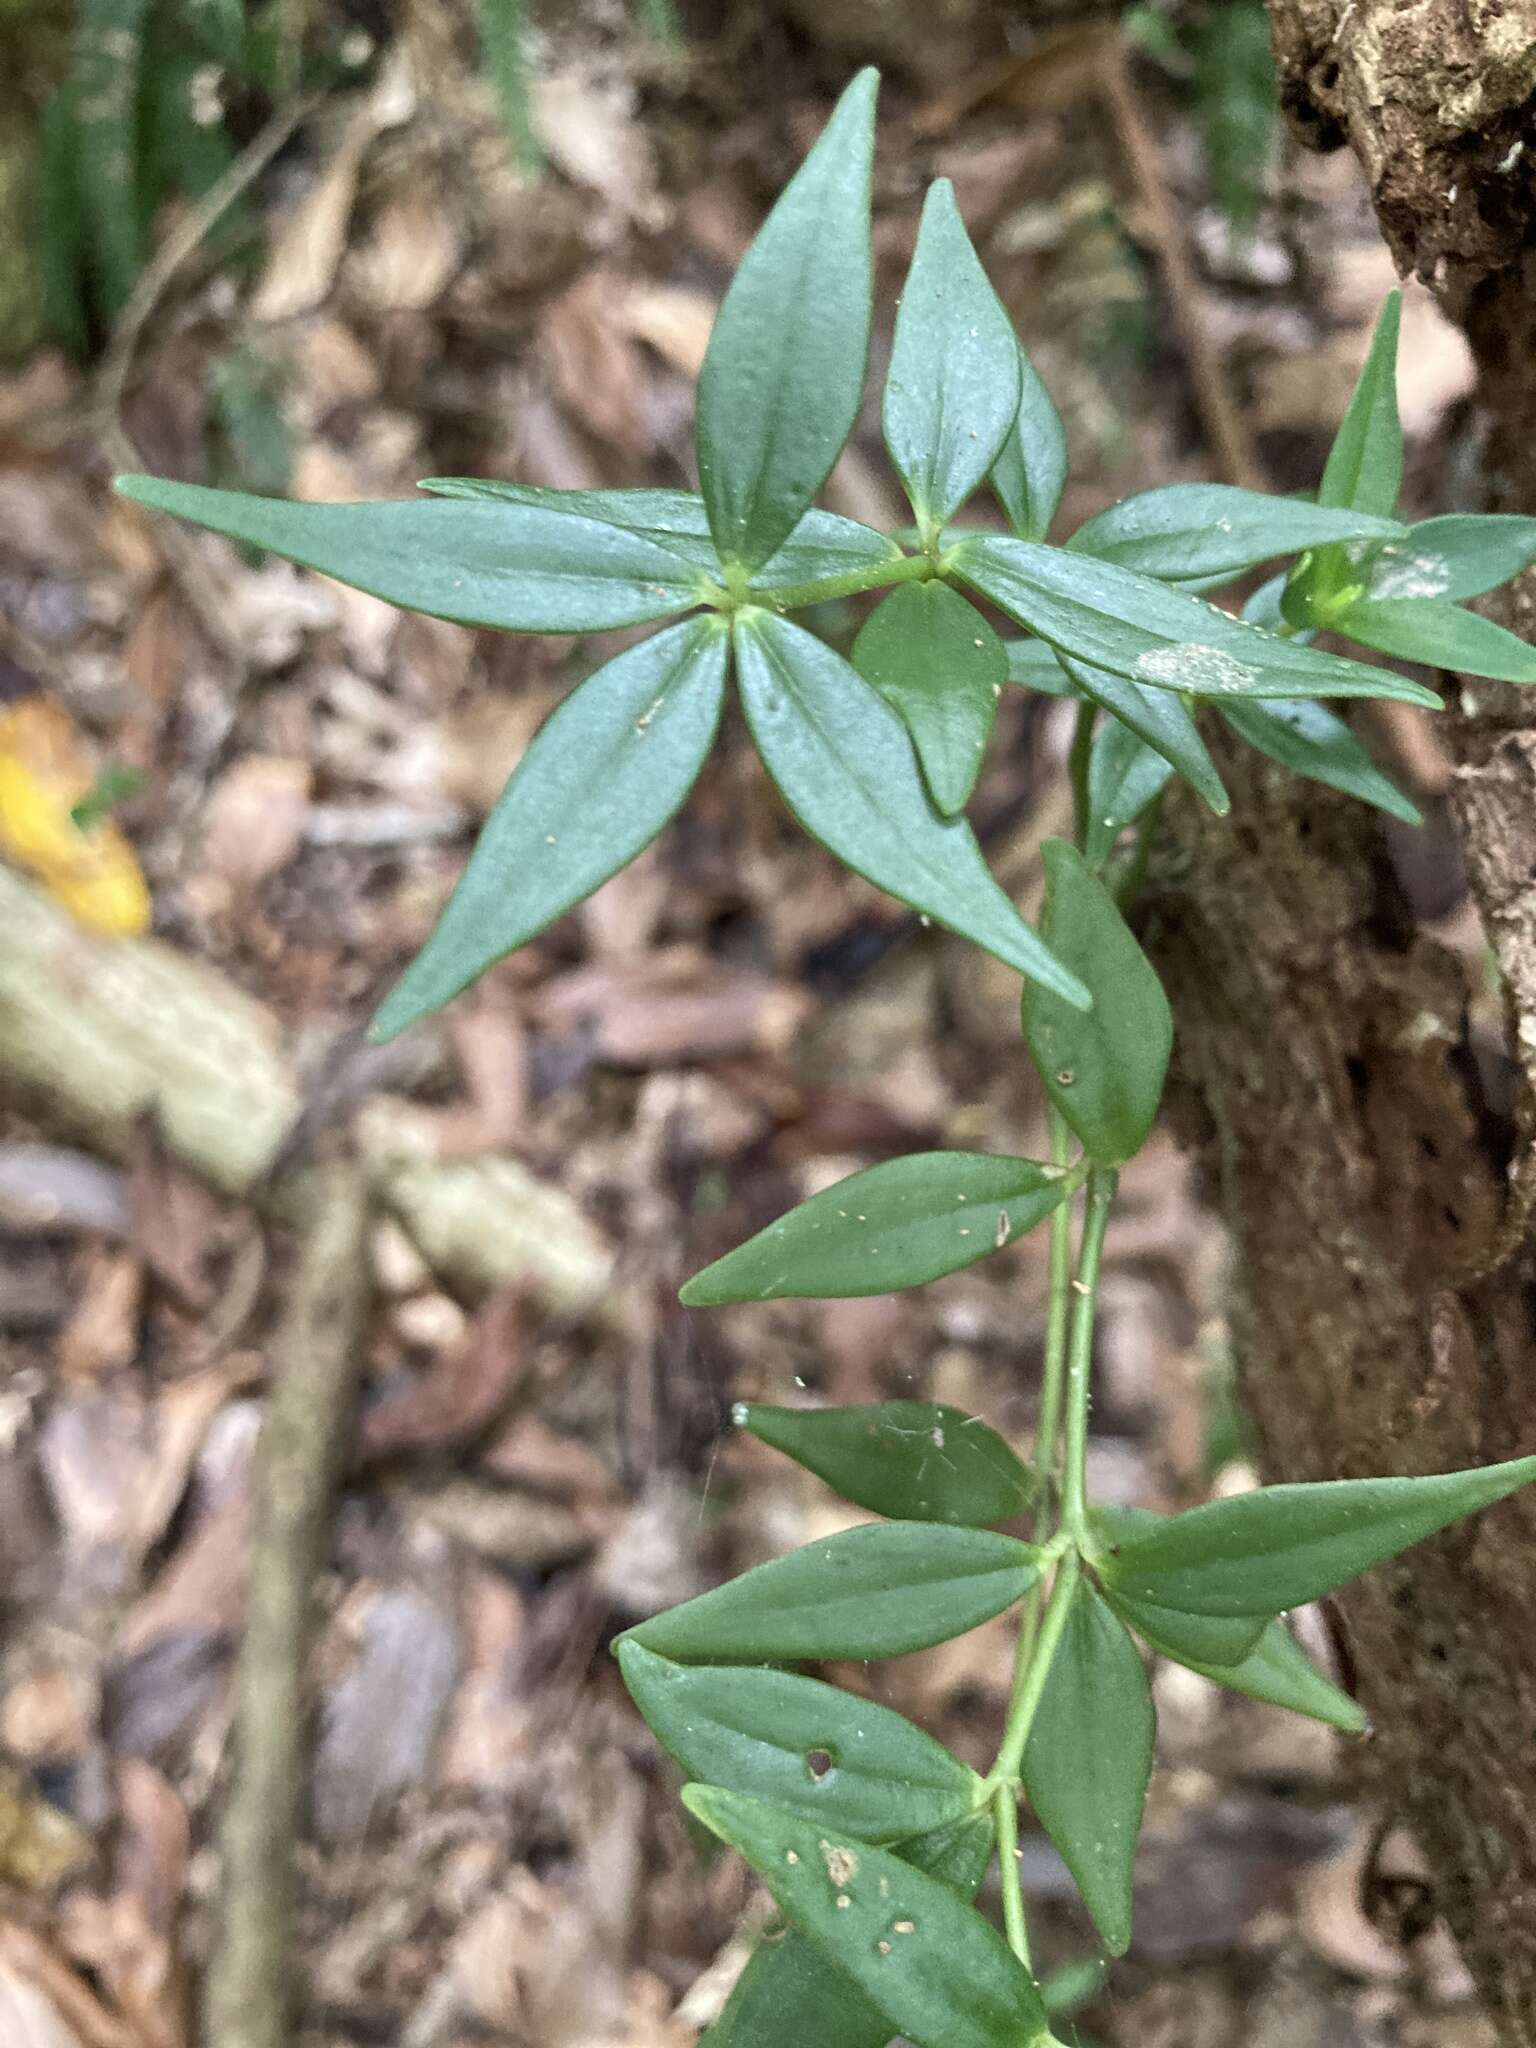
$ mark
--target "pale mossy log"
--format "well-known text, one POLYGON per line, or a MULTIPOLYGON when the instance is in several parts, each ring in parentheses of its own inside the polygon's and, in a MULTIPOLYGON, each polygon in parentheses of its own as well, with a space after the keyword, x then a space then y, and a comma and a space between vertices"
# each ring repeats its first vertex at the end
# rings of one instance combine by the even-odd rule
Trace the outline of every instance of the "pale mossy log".
MULTIPOLYGON (((32 1110, 40 1120, 113 1158, 124 1155, 138 1119, 152 1110, 171 1153, 216 1188, 232 1196, 289 1203, 268 1187, 268 1173, 303 1103, 301 1083, 273 1012, 222 974, 156 939, 105 939, 86 932, 43 893, 9 870, 0 873, 0 1093, 32 1110)), ((550 1312, 577 1316, 608 1307, 613 1261, 601 1234, 568 1196, 505 1154, 443 1161, 435 1157, 434 1119, 411 1104, 367 1102, 353 1121, 356 1142, 377 1200, 397 1216, 443 1281, 471 1296, 522 1284, 550 1312)))

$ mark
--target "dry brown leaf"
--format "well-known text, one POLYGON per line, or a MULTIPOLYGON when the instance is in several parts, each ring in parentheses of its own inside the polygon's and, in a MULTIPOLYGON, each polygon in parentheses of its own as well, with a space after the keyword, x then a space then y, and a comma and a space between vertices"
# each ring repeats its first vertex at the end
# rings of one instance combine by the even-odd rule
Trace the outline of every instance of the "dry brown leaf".
POLYGON ((627 1066, 671 1065, 683 1060, 725 1057, 746 1052, 781 1053, 792 1040, 814 1004, 807 992, 787 982, 719 965, 689 947, 673 947, 630 961, 604 962, 573 970, 546 983, 532 1000, 537 1019, 551 1031, 587 1034, 594 1056, 627 1066))
POLYGON ((552 162, 572 181, 600 193, 620 220, 629 220, 649 233, 664 227, 671 211, 657 191, 655 167, 646 131, 639 118, 634 83, 617 76, 602 80, 574 69, 540 76, 534 88, 533 113, 537 133, 552 162))
POLYGON ((274 323, 319 308, 331 290, 345 247, 362 163, 378 135, 410 118, 415 109, 415 89, 404 57, 397 49, 385 64, 374 87, 348 116, 330 160, 316 185, 271 238, 263 270, 249 304, 252 319, 274 323))
MULTIPOLYGON (((91 1858, 92 1845, 72 1817, 42 1798, 23 1775, 8 1765, 0 1765, 0 1882, 26 1891, 47 1892, 91 1858)), ((0 2043, 8 2038, 0 2030, 0 2043)))
POLYGON ((84 2048, 81 2038, 66 2022, 55 2005, 40 1988, 21 1975, 9 1960, 0 1959, 0 2040, 9 2048, 84 2048))
POLYGON ((237 906, 257 885, 284 869, 302 845, 313 782, 313 769, 309 761, 255 753, 235 763, 219 778, 206 804, 198 870, 187 882, 187 892, 204 915, 218 914, 237 906))
POLYGON ((88 1253, 76 1303, 58 1339, 56 1356, 61 1371, 72 1380, 85 1381, 103 1378, 128 1366, 138 1354, 143 1298, 144 1265, 136 1251, 109 1250, 99 1246, 88 1253))
POLYGON ((545 308, 539 327, 552 389, 562 406, 599 442, 640 458, 652 452, 655 445, 647 408, 647 385, 634 343, 634 336, 621 314, 621 286, 613 273, 596 269, 545 308))
POLYGON ((223 1209, 213 1192, 174 1157, 164 1143, 153 1112, 140 1119, 130 1145, 127 1187, 133 1247, 160 1283, 188 1310, 200 1314, 211 1308, 215 1297, 209 1271, 223 1240, 223 1209))
POLYGON ((691 381, 698 377, 718 308, 718 302, 707 294, 686 288, 657 284, 639 284, 624 293, 615 308, 615 319, 691 381))
POLYGON ((378 212, 366 237, 347 260, 347 283, 372 311, 386 313, 429 309, 447 288, 464 261, 464 240, 444 194, 430 188, 393 195, 378 212))
POLYGON ((358 1431, 358 1457, 369 1463, 414 1451, 439 1450, 473 1439, 490 1427, 509 1405, 529 1366, 529 1353, 522 1295, 507 1289, 487 1302, 461 1340, 445 1349, 429 1370, 403 1391, 388 1397, 364 1415, 358 1431))

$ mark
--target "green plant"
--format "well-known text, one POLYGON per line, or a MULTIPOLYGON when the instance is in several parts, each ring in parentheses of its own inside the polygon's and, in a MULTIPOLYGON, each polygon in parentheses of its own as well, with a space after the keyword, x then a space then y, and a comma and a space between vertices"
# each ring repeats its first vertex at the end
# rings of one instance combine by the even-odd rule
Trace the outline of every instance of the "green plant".
POLYGON ((1157 1110, 1174 1027, 1159 981, 1124 919, 1166 784, 1178 773, 1219 813, 1229 801, 1196 717, 1203 702, 1281 764, 1410 820, 1417 815, 1322 698, 1385 697, 1436 707, 1423 685, 1312 645, 1320 628, 1408 658, 1532 683, 1536 651, 1458 604, 1536 561, 1536 520, 1459 517, 1405 527, 1394 517, 1402 455, 1394 392, 1397 301, 1390 301, 1314 503, 1191 484, 1151 490, 1090 519, 1062 548, 1045 543, 1067 468, 1061 425, 970 245, 945 182, 928 193, 882 402, 885 438, 916 518, 911 547, 812 507, 861 405, 871 314, 869 187, 875 78, 860 75, 752 246, 723 304, 699 384, 700 491, 559 492, 446 478, 425 484, 435 502, 303 507, 141 478, 119 480, 126 495, 439 617, 527 632, 578 633, 691 614, 607 663, 564 700, 529 747, 434 932, 374 1020, 385 1038, 437 1008, 624 865, 682 805, 716 733, 730 665, 767 770, 804 826, 852 868, 1022 973, 1024 1044, 1051 1100, 1049 1161, 939 1151, 875 1166, 814 1197, 688 1282, 689 1305, 887 1292, 956 1271, 1048 1221, 1051 1290, 1039 1431, 1027 1462, 980 1420, 928 1402, 822 1412, 742 1405, 734 1419, 882 1520, 815 1543, 627 1631, 616 1648, 634 1699, 689 1777, 688 1808, 759 1871, 791 1927, 754 1954, 710 2043, 879 2048, 898 2031, 922 2048, 1013 2048, 1054 2038, 1030 1953, 1015 1853, 1021 1788, 1060 1849, 1109 1952, 1130 1941, 1132 1866, 1153 1750, 1153 1711, 1137 1640, 1228 1687, 1357 1732, 1362 1711, 1308 1662, 1282 1617, 1536 1477, 1536 1457, 1449 1475, 1278 1485, 1172 1516, 1095 1508, 1084 1482, 1096 1290, 1118 1169, 1143 1145, 1157 1110), (1077 701, 1075 843, 1047 841, 1043 928, 1030 930, 991 876, 962 814, 1008 680, 1077 701), (885 1657, 939 1642, 1019 1606, 1016 1676, 995 1763, 982 1778, 901 1717, 785 1667, 821 1659, 885 1657), (785 616, 797 607, 884 591, 848 662, 785 616), (1235 617, 1201 594, 1266 562, 1295 556, 1235 617), (1007 534, 952 523, 984 485, 1001 503, 1007 534), (971 1904, 996 1852, 1006 1940, 971 1904), (1023 626, 1028 637, 1001 643, 973 594, 1023 626))
MULTIPOLYGON (((54 338, 82 357, 104 341, 126 307, 148 257, 156 214, 170 200, 198 200, 229 169, 237 150, 231 133, 260 105, 285 99, 297 85, 328 86, 355 78, 372 44, 349 34, 343 14, 317 23, 304 50, 294 41, 300 18, 284 0, 80 0, 68 75, 49 97, 39 127, 35 255, 43 276, 45 321, 54 338)), ((259 225, 248 207, 227 207, 212 232, 212 249, 226 259, 259 248, 259 225)))

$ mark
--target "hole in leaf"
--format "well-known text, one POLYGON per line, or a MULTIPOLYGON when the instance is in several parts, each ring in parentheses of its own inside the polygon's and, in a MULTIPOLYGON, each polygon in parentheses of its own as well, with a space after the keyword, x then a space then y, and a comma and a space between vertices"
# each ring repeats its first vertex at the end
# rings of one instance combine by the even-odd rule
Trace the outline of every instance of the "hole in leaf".
POLYGON ((824 1749, 812 1749, 806 1753, 805 1760, 807 1770, 812 1779, 820 1783, 834 1768, 834 1760, 830 1752, 824 1749))

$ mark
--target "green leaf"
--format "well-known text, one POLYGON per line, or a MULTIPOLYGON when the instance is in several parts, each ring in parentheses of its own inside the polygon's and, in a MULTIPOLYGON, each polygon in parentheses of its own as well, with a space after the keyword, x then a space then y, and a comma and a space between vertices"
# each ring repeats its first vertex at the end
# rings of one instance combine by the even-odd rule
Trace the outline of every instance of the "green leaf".
POLYGON ((1131 1537, 1101 1561, 1101 1573, 1112 1590, 1194 1613, 1219 1616, 1273 1614, 1319 1599, 1366 1570, 1536 1479, 1536 1456, 1483 1468, 1417 1478, 1384 1478, 1269 1487, 1200 1507, 1131 1537))
POLYGON ((1403 440, 1397 407, 1396 362, 1402 295, 1394 289, 1385 300, 1366 360, 1328 458, 1317 499, 1323 507, 1348 508, 1390 518, 1397 504, 1403 469, 1403 440))
POLYGON ((1019 1601, 1039 1575, 1039 1554, 1033 1547, 991 1532, 926 1523, 891 1522, 856 1527, 778 1558, 633 1628, 621 1638, 678 1661, 794 1660, 885 1657, 924 1648, 960 1635, 1019 1601))
POLYGON ((1187 1668, 1228 1689, 1333 1726, 1347 1733, 1364 1733, 1370 1724, 1359 1704, 1325 1678, 1296 1641, 1283 1620, 1275 1619, 1268 1624, 1251 1653, 1236 1664, 1208 1664, 1168 1649, 1148 1635, 1147 1642, 1187 1668))
MULTIPOLYGON (((1163 792, 1174 773, 1172 764, 1115 715, 1106 719, 1095 734, 1089 754, 1087 785, 1087 818, 1084 833, 1084 857, 1093 869, 1101 868, 1125 828, 1134 823, 1163 792)), ((1162 701, 1178 702, 1164 693, 1162 701)))
POLYGON ((476 11, 481 39, 485 71, 496 95, 503 127, 518 162, 526 171, 536 173, 543 167, 544 153, 535 128, 527 45, 529 27, 525 0, 477 0, 476 11))
POLYGON ((72 83, 66 81, 50 95, 42 109, 38 130, 34 185, 33 256, 42 289, 42 307, 46 331, 78 360, 88 355, 91 341, 90 316, 86 300, 86 243, 79 174, 80 140, 72 83))
POLYGON ((1060 1171, 1022 1159, 979 1153, 937 1152, 905 1156, 852 1175, 816 1194, 691 1279, 680 1292, 684 1304, 695 1307, 788 1297, 826 1299, 881 1293, 921 1285, 969 1265, 1034 1227, 1064 1199, 1068 1186, 1060 1171))
MULTIPOLYGON (((891 2037, 891 2023, 806 1935, 792 1927, 765 1937, 754 1952, 718 2019, 700 2040, 699 2048, 844 2048, 885 2048, 891 2037)), ((974 1897, 992 1857, 993 1829, 989 1814, 983 1814, 894 1846, 895 1854, 949 1886, 967 1903, 974 1897)))
POLYGON ((1208 175, 1215 201, 1239 233, 1250 229, 1256 217, 1274 152, 1278 100, 1269 19, 1263 0, 1233 0, 1196 18, 1184 32, 1193 38, 1195 65, 1194 99, 1208 175))
POLYGON ((945 1404, 898 1399, 887 1403, 812 1410, 739 1402, 732 1411, 732 1421, 816 1474, 845 1499, 891 1518, 985 1527, 1006 1521, 1029 1508, 1036 1492, 1031 1475, 1006 1442, 980 1419, 945 1404))
POLYGON ((562 633, 593 631, 640 623, 690 608, 701 596, 698 573, 675 555, 632 533, 543 507, 407 500, 352 504, 302 504, 219 491, 142 476, 116 478, 120 495, 286 558, 402 607, 463 624, 521 632, 562 633))
POLYGON ((971 795, 992 729, 998 697, 1008 674, 1007 658, 996 632, 974 607, 939 580, 900 585, 868 617, 851 651, 854 668, 893 706, 911 734, 934 803, 946 816, 961 812, 971 795))
POLYGON ((1411 825, 1423 823, 1420 811, 1373 762, 1365 747, 1342 719, 1322 705, 1308 700, 1229 700, 1221 706, 1223 715, 1243 739, 1292 772, 1358 798, 1411 825))
POLYGON ((984 480, 1014 427, 1020 404, 1019 348, 1010 321, 976 255, 959 214, 950 180, 938 179, 928 188, 915 250, 898 310, 882 411, 885 441, 925 533, 937 533, 984 480))
POLYGON ((1117 1614, 1159 1653, 1201 1670, 1234 1668, 1252 1654, 1270 1623, 1268 1615, 1228 1617, 1188 1614, 1150 1602, 1121 1596, 1111 1587, 1106 1587, 1106 1596, 1117 1614))
POLYGON ((1142 1145, 1156 1115, 1172 1041, 1172 1015, 1156 975, 1103 884, 1093 874, 1075 848, 1057 839, 1046 839, 1042 848, 1046 877, 1045 932, 1094 994, 1094 1009, 1087 1017, 1070 1009, 1050 992, 1030 985, 1024 993, 1023 1022, 1028 1047, 1050 1097, 1097 1165, 1113 1167, 1130 1158, 1142 1145))
POLYGON ((1187 593, 1091 557, 1006 537, 989 536, 958 545, 945 560, 948 568, 1065 656, 1158 688, 1219 697, 1361 696, 1394 698, 1440 709, 1439 697, 1402 677, 1270 635, 1187 593))
POLYGON ((1230 799, 1188 707, 1181 696, 1172 690, 1142 686, 1112 672, 1063 657, 1057 657, 1081 695, 1099 704, 1179 772, 1218 816, 1230 811, 1230 799))
POLYGON ((76 171, 94 309, 106 325, 114 322, 132 294, 145 253, 147 211, 138 146, 137 125, 148 0, 82 0, 76 23, 70 106, 78 140, 76 171))
POLYGON ((888 1842, 964 1819, 984 1803, 978 1776, 899 1713, 810 1678, 757 1666, 684 1666, 657 1656, 635 1641, 624 1641, 617 1651, 627 1688, 653 1732, 689 1778, 728 1787, 869 1841, 888 1842))
POLYGON ((736 273, 718 314, 699 378, 696 429, 701 486, 721 559, 754 568, 766 562, 793 529, 824 483, 858 416, 867 363, 872 304, 872 263, 869 230, 876 72, 865 68, 844 92, 824 132, 770 213, 736 273))
POLYGON ((1008 663, 1008 680, 1020 686, 1058 697, 1077 697, 1079 693, 1050 643, 1033 637, 1003 640, 1003 644, 1008 663))
POLYGON ((1068 471, 1068 453, 1065 432, 1058 411, 1022 344, 1019 349, 1020 399, 1014 423, 990 472, 992 486, 1014 531, 1023 539, 1043 541, 1060 503, 1068 471))
POLYGON ((724 698, 726 641, 722 621, 712 618, 673 626, 623 653, 592 675, 558 706, 534 738, 485 824, 469 864, 426 944, 383 1004, 371 1027, 375 1041, 390 1038, 451 999, 494 962, 525 942, 596 889, 648 844, 683 803, 713 742, 724 698))
POLYGON ((416 488, 434 497, 504 503, 571 514, 637 534, 714 576, 720 567, 702 498, 696 493, 664 488, 626 489, 554 489, 492 479, 446 477, 420 479, 416 488))
POLYGON ((1022 1779, 1031 1804, 1066 1864, 1111 1955, 1124 1954, 1131 1939, 1133 1869, 1153 1754, 1155 1718, 1141 1659, 1124 1626, 1089 1584, 1079 1581, 1026 1747, 1022 1779))
POLYGON ((681 1796, 691 1812, 754 1867, 782 1909, 857 1985, 914 2048, 1044 2048, 1053 2038, 1034 1981, 990 1925, 947 1886, 885 1851, 820 1831, 816 1825, 739 1795, 706 1786, 689 1786, 681 1796))
POLYGON ((1328 618, 1329 629, 1395 657, 1450 670, 1517 683, 1536 683, 1536 648, 1490 620, 1439 600, 1400 598, 1356 603, 1328 618))
MULTIPOLYGON (((695 493, 666 489, 616 489, 560 490, 471 478, 433 478, 420 481, 417 488, 436 496, 489 499, 567 511, 637 533, 717 578, 723 575, 703 499, 695 493)), ((786 542, 751 577, 748 588, 768 592, 830 577, 871 570, 903 559, 901 550, 892 539, 856 521, 814 507, 803 515, 786 542)))
POLYGON ((1437 597, 1451 603, 1476 597, 1513 578, 1536 561, 1536 518, 1507 515, 1447 515, 1413 525, 1401 543, 1388 543, 1371 551, 1361 566, 1364 598, 1371 601, 1437 597))
POLYGON ((1176 484, 1152 489, 1123 500, 1086 522, 1067 542, 1068 550, 1083 552, 1140 573, 1164 579, 1187 580, 1234 576, 1265 561, 1332 542, 1393 538, 1407 531, 1395 521, 1346 508, 1334 508, 1224 485, 1176 484))
POLYGON ((842 657, 801 628, 760 610, 738 612, 735 639, 742 700, 752 735, 772 778, 803 827, 856 873, 1062 995, 1065 1001, 1087 1005, 1086 990, 1026 925, 988 870, 968 824, 939 817, 928 800, 908 735, 895 714, 842 657))

